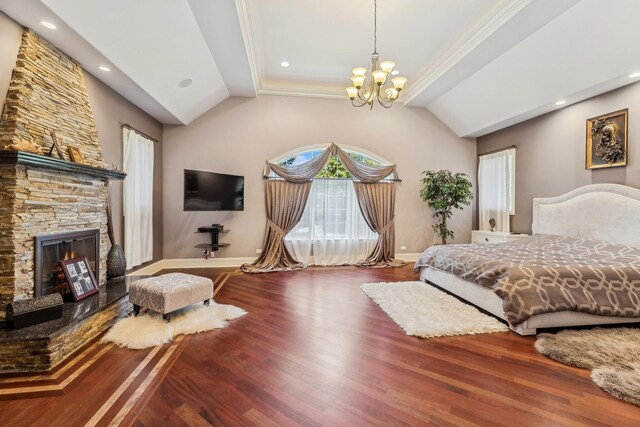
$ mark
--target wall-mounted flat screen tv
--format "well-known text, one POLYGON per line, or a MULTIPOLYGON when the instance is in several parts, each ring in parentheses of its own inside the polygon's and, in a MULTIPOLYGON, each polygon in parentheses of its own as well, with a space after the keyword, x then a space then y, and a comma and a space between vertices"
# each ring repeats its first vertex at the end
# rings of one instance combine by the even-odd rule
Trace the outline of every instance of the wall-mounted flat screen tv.
POLYGON ((188 170, 184 170, 184 211, 244 211, 244 177, 240 176, 201 171, 188 170))

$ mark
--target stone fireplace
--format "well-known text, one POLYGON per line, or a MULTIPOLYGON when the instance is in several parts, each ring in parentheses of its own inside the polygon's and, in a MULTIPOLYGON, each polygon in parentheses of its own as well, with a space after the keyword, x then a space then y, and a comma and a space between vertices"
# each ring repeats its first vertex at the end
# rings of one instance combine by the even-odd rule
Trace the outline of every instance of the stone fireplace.
MULTIPOLYGON (((90 229, 99 230, 98 274, 96 278, 101 285, 106 282, 106 256, 109 248, 106 227, 107 182, 103 178, 89 176, 89 172, 57 170, 49 169, 50 164, 40 165, 26 164, 20 160, 27 154, 20 154, 12 160, 9 152, 3 151, 0 155, 0 199, 2 203, 0 210, 0 226, 3 230, 0 239, 0 310, 3 310, 8 302, 35 297, 36 263, 35 247, 36 236, 53 233, 82 231, 90 229)), ((57 160, 62 169, 67 166, 65 161, 57 160)), ((43 159, 36 159, 43 156, 30 156, 34 161, 43 159)))
POLYGON ((106 171, 95 123, 84 81, 83 70, 77 63, 46 41, 29 30, 25 30, 0 121, 0 149, 4 152, 0 173, 0 276, 0 317, 7 303, 35 296, 35 237, 39 235, 91 229, 99 229, 100 250, 97 269, 100 273, 96 277, 100 284, 105 283, 107 245, 106 219, 107 187, 110 171, 106 171), (51 132, 55 133, 64 158, 45 157, 53 143, 51 132), (71 163, 68 153, 69 146, 80 150, 85 160, 83 164, 71 163))
POLYGON ((72 252, 89 258, 100 286, 100 295, 91 296, 74 306, 66 303, 64 322, 37 329, 38 325, 27 328, 19 334, 0 332, 0 371, 40 370, 49 369, 96 336, 127 312, 130 306, 121 289, 114 293, 106 289, 106 259, 108 250, 107 223, 108 183, 109 179, 124 179, 125 174, 106 169, 81 67, 62 52, 29 30, 25 30, 0 121, 0 321, 4 319, 6 303, 61 290, 52 280, 57 263, 72 252), (72 163, 68 153, 70 147, 78 148, 85 160, 81 163, 72 163), (57 140, 64 155, 60 158, 48 155, 53 142, 53 134, 57 140))

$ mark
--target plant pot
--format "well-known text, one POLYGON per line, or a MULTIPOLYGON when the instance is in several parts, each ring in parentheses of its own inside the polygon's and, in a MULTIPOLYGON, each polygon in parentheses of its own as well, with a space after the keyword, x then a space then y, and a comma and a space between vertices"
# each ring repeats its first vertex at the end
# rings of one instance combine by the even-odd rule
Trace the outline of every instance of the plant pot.
POLYGON ((126 269, 126 260, 123 249, 118 245, 112 245, 108 253, 107 258, 107 279, 124 276, 126 269))

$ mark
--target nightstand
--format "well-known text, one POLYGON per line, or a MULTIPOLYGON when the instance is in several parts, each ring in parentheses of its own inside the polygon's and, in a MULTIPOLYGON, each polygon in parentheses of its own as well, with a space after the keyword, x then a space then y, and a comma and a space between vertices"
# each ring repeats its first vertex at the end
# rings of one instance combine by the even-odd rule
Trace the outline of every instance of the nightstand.
POLYGON ((528 237, 528 234, 514 234, 507 232, 496 232, 477 230, 472 230, 472 243, 501 243, 513 241, 524 237, 528 237))

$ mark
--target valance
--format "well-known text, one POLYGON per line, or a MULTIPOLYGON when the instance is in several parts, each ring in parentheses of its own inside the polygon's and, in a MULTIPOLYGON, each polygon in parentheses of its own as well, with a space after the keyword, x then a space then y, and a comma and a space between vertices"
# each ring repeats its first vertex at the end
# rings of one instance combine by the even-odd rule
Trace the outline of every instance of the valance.
POLYGON ((293 166, 283 166, 268 162, 265 167, 263 175, 268 178, 272 172, 287 181, 296 183, 309 182, 319 173, 326 164, 331 156, 337 157, 345 167, 357 180, 367 183, 372 183, 380 181, 392 175, 397 179, 397 168, 396 164, 384 166, 377 166, 366 164, 355 159, 346 152, 333 143, 320 154, 321 155, 305 163, 293 166))

